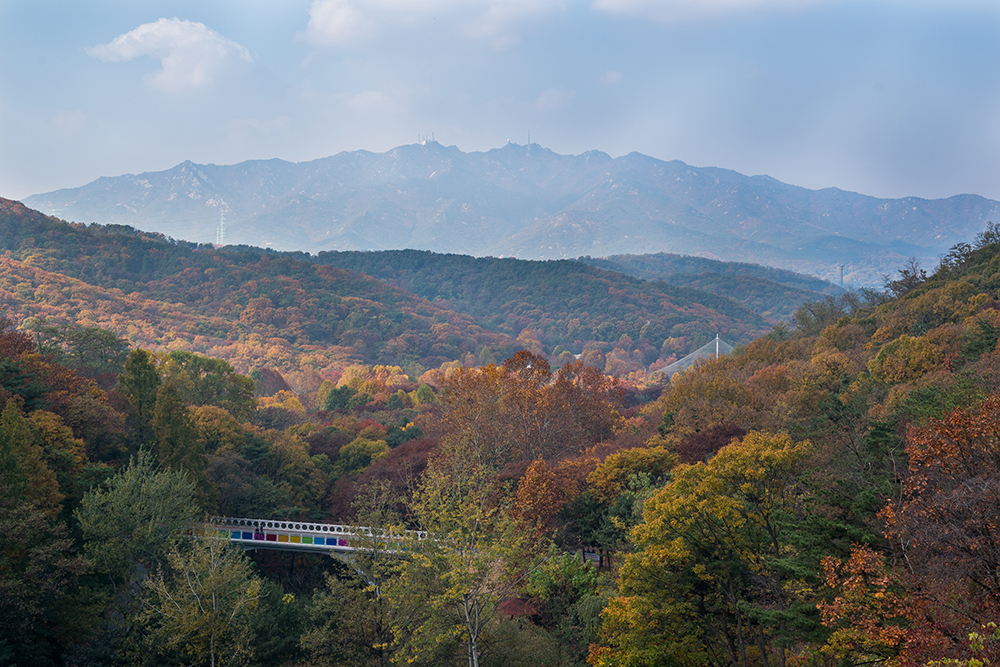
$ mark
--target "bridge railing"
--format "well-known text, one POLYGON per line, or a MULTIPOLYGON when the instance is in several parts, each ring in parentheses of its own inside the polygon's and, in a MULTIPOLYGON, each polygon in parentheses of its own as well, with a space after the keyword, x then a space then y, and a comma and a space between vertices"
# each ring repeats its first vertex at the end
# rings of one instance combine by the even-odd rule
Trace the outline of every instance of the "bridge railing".
POLYGON ((283 520, 225 517, 211 517, 203 528, 194 530, 195 535, 205 535, 215 531, 220 536, 242 544, 248 548, 259 548, 300 551, 328 552, 332 551, 347 552, 370 549, 374 539, 396 544, 388 549, 394 551, 405 550, 404 541, 408 538, 425 539, 426 533, 415 531, 407 531, 403 534, 368 527, 283 520))

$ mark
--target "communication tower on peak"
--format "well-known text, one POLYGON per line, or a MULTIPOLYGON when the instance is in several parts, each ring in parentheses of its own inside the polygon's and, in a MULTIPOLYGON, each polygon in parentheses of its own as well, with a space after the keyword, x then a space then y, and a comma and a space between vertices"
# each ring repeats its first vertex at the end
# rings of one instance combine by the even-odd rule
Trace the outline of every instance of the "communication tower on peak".
POLYGON ((220 246, 225 245, 226 224, 225 223, 225 211, 220 211, 220 220, 216 232, 216 245, 220 246))

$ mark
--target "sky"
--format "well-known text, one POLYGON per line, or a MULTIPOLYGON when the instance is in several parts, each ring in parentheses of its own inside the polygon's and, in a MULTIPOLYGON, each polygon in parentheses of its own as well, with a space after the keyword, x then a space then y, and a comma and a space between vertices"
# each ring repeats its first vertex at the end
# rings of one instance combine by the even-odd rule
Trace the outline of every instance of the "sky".
POLYGON ((809 188, 835 187, 880 197, 945 197, 969 192, 1000 200, 1000 2, 981 0, 237 0, 0 0, 0 196, 14 199, 88 183, 97 177, 165 170, 181 162, 231 164, 250 159, 311 160, 350 150, 386 151, 427 136, 470 153, 529 141, 566 155, 601 149, 615 158, 634 151, 658 158, 759 174, 809 188))

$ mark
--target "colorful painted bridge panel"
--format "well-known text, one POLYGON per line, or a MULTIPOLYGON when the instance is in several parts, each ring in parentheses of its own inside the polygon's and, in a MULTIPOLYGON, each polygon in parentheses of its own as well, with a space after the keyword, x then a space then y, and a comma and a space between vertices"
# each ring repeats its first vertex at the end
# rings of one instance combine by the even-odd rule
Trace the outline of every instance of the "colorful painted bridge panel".
MULTIPOLYGON (((337 552, 346 553, 371 548, 373 538, 390 542, 401 543, 400 537, 366 527, 293 521, 224 517, 213 517, 200 529, 194 531, 195 535, 204 535, 217 531, 218 536, 227 537, 232 542, 239 543, 248 549, 271 549, 323 553, 337 552)), ((424 536, 420 533, 411 533, 419 538, 424 536)), ((406 549, 400 545, 400 550, 406 549)))

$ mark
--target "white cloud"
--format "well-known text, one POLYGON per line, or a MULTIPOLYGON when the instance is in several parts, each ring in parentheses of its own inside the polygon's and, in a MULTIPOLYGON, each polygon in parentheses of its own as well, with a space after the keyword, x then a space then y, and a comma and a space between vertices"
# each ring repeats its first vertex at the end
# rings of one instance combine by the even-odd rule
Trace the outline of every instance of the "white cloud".
POLYGON ((596 10, 617 14, 636 16, 662 23, 682 23, 753 10, 774 8, 783 9, 794 9, 817 4, 823 0, 594 0, 592 6, 596 10))
POLYGON ((548 113, 558 111, 568 105, 575 98, 575 92, 560 88, 553 88, 542 92, 530 105, 535 110, 548 113))
POLYGON ((616 85, 622 82, 623 78, 622 72, 613 70, 607 70, 600 76, 600 82, 606 85, 616 85))
POLYGON ((306 30, 296 36, 312 44, 318 46, 348 46, 365 40, 377 34, 377 25, 365 15, 351 0, 314 0, 309 11, 309 20, 306 30))
POLYGON ((466 25, 466 33, 473 38, 486 38, 490 40, 494 48, 503 49, 516 44, 519 40, 519 30, 526 26, 555 11, 564 10, 565 4, 560 0, 495 0, 487 3, 484 11, 466 25))
POLYGON ((466 38, 486 41, 495 48, 504 48, 520 41, 518 31, 526 25, 554 11, 566 7, 563 0, 313 0, 306 29, 296 36, 316 46, 348 47, 354 46, 400 28, 411 29, 432 22, 466 38))
POLYGON ((109 43, 86 49, 86 53, 107 62, 129 61, 142 56, 160 59, 162 69, 150 79, 154 86, 170 91, 208 86, 234 62, 252 63, 253 59, 249 51, 239 44, 226 38, 203 24, 184 20, 162 18, 154 22, 143 24, 131 31, 117 37, 109 43))

